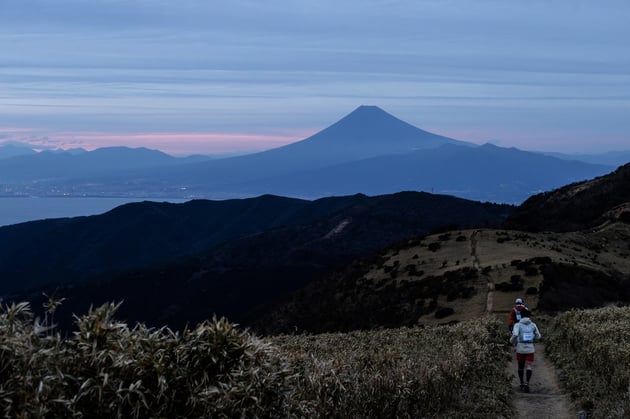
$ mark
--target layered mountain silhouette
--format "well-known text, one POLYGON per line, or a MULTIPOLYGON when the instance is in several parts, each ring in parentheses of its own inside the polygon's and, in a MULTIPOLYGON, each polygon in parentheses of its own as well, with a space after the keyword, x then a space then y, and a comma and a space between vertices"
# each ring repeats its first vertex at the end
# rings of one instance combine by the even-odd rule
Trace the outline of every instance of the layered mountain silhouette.
MULTIPOLYGON (((297 324, 309 330, 345 330, 415 323, 420 316, 449 316, 467 305, 471 297, 484 302, 489 277, 500 291, 513 292, 518 284, 533 288, 541 309, 561 310, 630 300, 628 249, 628 164, 607 175, 534 196, 517 208, 450 197, 410 191, 372 197, 360 194, 312 201, 268 195, 255 198, 219 201, 192 201, 182 204, 148 202, 124 205, 103 215, 31 222, 0 228, 0 297, 6 300, 28 300, 39 308, 44 293, 67 299, 59 313, 59 321, 69 327, 74 312, 84 312, 91 304, 125 300, 121 314, 127 320, 180 328, 218 314, 248 326, 260 319, 282 326, 285 332, 297 324), (477 267, 471 254, 473 247, 479 260, 490 265, 477 267)), ((509 304, 515 296, 506 293, 509 304)))
MULTIPOLYGON (((326 170, 311 169, 298 172, 289 177, 274 177, 266 180, 268 185, 273 185, 274 192, 283 195, 292 195, 300 191, 303 196, 342 195, 358 191, 371 195, 388 193, 394 185, 402 190, 421 190, 442 193, 479 201, 520 203, 530 196, 545 190, 552 185, 561 185, 596 176, 602 173, 607 167, 575 161, 560 161, 555 158, 522 151, 514 148, 503 148, 488 144, 477 147, 446 144, 435 149, 415 151, 399 155, 386 155, 327 167, 326 170)), ((246 184, 238 187, 248 190, 246 184)))
POLYGON ((8 190, 38 195, 50 195, 51 191, 68 195, 117 196, 224 199, 272 194, 310 199, 328 196, 360 193, 374 195, 410 190, 449 194, 474 200, 513 203, 519 203, 532 194, 607 173, 615 167, 567 160, 536 153, 487 145, 480 146, 427 132, 402 121, 375 106, 360 106, 342 119, 312 136, 292 144, 259 153, 208 161, 176 159, 162 153, 139 149, 120 149, 69 156, 45 153, 35 156, 21 156, 0 160, 0 184, 11 186, 8 190))
MULTIPOLYGON (((185 192, 203 196, 233 197, 252 196, 268 193, 312 199, 328 196, 326 183, 320 183, 320 176, 326 173, 328 168, 379 156, 404 155, 420 150, 427 150, 447 144, 474 145, 424 131, 394 117, 376 106, 361 106, 329 127, 302 141, 263 152, 170 169, 166 172, 157 169, 146 175, 149 183, 153 179, 159 179, 160 184, 174 186, 173 193, 184 188, 185 192), (306 183, 287 189, 282 186, 283 181, 295 176, 307 177, 306 183), (302 187, 312 188, 311 192, 305 194, 302 187)), ((365 179, 361 188, 349 193, 371 193, 369 186, 370 179, 365 179)), ((404 190, 394 183, 385 193, 391 193, 404 190)), ((373 169, 386 172, 387 167, 373 169)), ((342 177, 335 182, 344 182, 342 177)))
POLYGON ((533 196, 528 199, 514 211, 505 223, 506 227, 531 231, 575 231, 594 227, 603 223, 620 220, 630 222, 630 164, 626 164, 609 174, 589 180, 568 185, 555 190, 533 196))
POLYGON ((513 210, 500 228, 455 229, 409 240, 360 258, 307 284, 298 291, 289 295, 276 308, 261 315, 250 327, 264 334, 343 332, 360 329, 441 324, 462 321, 491 312, 506 319, 516 297, 524 297, 529 307, 538 315, 542 312, 552 315, 565 310, 630 304, 630 163, 609 174, 588 181, 575 183, 532 197, 513 210))
POLYGON ((590 154, 581 153, 579 154, 569 154, 554 152, 547 152, 543 154, 567 160, 576 160, 588 163, 600 164, 618 167, 630 162, 630 150, 621 150, 619 151, 605 151, 600 153, 590 154))
POLYGON ((213 313, 228 316, 235 321, 251 320, 261 308, 270 304, 287 292, 301 287, 323 273, 382 247, 445 226, 489 226, 501 223, 513 207, 505 205, 485 204, 448 196, 414 192, 401 193, 372 197, 356 195, 308 201, 267 195, 249 199, 217 201, 193 201, 183 204, 155 203, 150 202, 127 204, 103 215, 31 222, 0 228, 0 297, 33 300, 35 307, 44 292, 69 299, 63 304, 71 322, 71 312, 83 312, 92 304, 110 301, 126 300, 122 313, 129 320, 140 320, 154 325, 167 324, 178 327, 211 317, 213 313))
POLYGON ((44 151, 37 153, 20 151, 19 153, 0 160, 0 178, 2 183, 31 181, 38 182, 43 181, 49 185, 55 185, 74 184, 84 177, 105 176, 122 171, 127 174, 129 169, 137 169, 159 167, 169 167, 175 165, 200 161, 200 156, 188 158, 177 158, 162 152, 145 148, 114 147, 98 148, 93 151, 44 151))
POLYGON ((28 146, 24 144, 20 143, 10 142, 0 144, 0 160, 14 157, 18 156, 31 155, 36 154, 36 151, 32 149, 28 146))

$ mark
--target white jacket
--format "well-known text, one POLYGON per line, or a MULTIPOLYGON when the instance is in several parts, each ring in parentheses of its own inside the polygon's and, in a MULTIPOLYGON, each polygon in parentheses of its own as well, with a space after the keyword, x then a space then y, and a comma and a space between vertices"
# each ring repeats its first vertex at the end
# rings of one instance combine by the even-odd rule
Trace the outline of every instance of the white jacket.
POLYGON ((526 354, 535 353, 534 345, 534 341, 540 339, 541 335, 535 323, 528 317, 523 317, 519 322, 515 324, 512 333, 510 340, 511 343, 517 342, 516 349, 516 353, 526 354))

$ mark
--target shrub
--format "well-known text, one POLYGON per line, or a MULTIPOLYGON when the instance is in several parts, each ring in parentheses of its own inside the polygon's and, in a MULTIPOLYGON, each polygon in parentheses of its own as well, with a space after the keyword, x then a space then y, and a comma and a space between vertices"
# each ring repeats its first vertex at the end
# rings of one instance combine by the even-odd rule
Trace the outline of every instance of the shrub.
POLYGON ((511 415, 509 378, 505 374, 506 349, 502 322, 492 318, 433 328, 406 328, 306 336, 283 336, 261 339, 239 330, 225 319, 213 319, 177 334, 165 328, 154 330, 139 324, 132 329, 113 318, 119 304, 105 304, 76 319, 77 331, 65 340, 33 318, 28 303, 0 307, 0 410, 5 417, 18 417, 161 418, 208 417, 217 418, 248 417, 335 418, 358 417, 506 417, 511 415))
POLYGON ((528 287, 525 293, 527 295, 534 295, 538 294, 538 289, 535 287, 528 287))
POLYGON ((472 287, 465 287, 462 291, 462 298, 468 299, 469 298, 476 294, 477 291, 475 287, 471 286, 472 287))
MULTIPOLYGON (((531 259, 532 263, 541 265, 548 264, 552 263, 552 259, 548 256, 539 256, 531 259)), ((582 250, 578 248, 580 252, 582 250)))
POLYGON ((28 303, 20 303, 2 307, 0 313, 0 411, 7 417, 88 417, 93 418, 130 417, 227 417, 283 415, 293 410, 300 411, 301 406, 290 401, 289 369, 269 344, 238 330, 224 319, 215 319, 178 334, 165 328, 154 330, 139 325, 132 329, 112 318, 120 304, 105 304, 76 319, 78 330, 71 338, 64 340, 33 320, 28 303))
POLYGON ((497 291, 510 292, 515 291, 519 291, 523 290, 523 285, 522 281, 517 281, 519 282, 503 282, 495 284, 495 288, 497 291))
POLYGON ((525 275, 528 276, 534 276, 538 275, 539 271, 537 267, 533 266, 529 266, 525 268, 525 275))
POLYGON ((441 248, 441 244, 438 242, 433 242, 428 245, 428 249, 433 252, 435 252, 441 248))
POLYGON ((437 310, 436 310, 435 314, 435 318, 440 319, 447 317, 453 314, 454 314, 454 309, 450 307, 444 307, 437 310))
POLYGON ((467 266, 467 268, 464 268, 465 276, 466 279, 474 279, 478 278, 478 270, 475 268, 470 268, 470 270, 467 266))
POLYGON ((419 277, 424 275, 424 271, 422 270, 418 270, 418 266, 414 264, 409 264, 411 265, 407 265, 405 269, 410 276, 417 276, 419 277))
POLYGON ((297 386, 295 396, 313 406, 313 418, 343 418, 502 417, 511 417, 509 377, 505 373, 506 354, 503 323, 491 318, 466 322, 450 326, 391 329, 325 334, 313 336, 280 336, 271 339, 297 371, 297 386))
POLYGON ((630 416, 630 340, 630 329, 627 325, 630 321, 630 307, 609 307, 595 310, 573 310, 562 314, 555 318, 546 337, 546 350, 557 365, 565 371, 563 375, 566 387, 571 391, 572 395, 580 401, 582 407, 592 411, 592 417, 625 418, 630 416))
POLYGON ((437 300, 434 299, 430 301, 428 307, 429 312, 430 312, 434 311, 437 307, 437 300))
POLYGON ((453 289, 447 292, 447 301, 453 301, 456 299, 457 299, 460 294, 460 290, 458 289, 453 289))

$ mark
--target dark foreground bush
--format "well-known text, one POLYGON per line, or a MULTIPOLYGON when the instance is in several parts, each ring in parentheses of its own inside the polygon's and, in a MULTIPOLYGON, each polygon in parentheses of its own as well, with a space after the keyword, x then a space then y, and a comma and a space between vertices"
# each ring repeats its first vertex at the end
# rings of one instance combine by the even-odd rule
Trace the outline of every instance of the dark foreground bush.
POLYGON ((263 340, 241 331, 224 319, 215 319, 179 333, 166 329, 149 329, 140 324, 131 329, 113 318, 118 305, 106 304, 76 319, 78 330, 69 338, 63 339, 33 317, 27 302, 0 307, 0 414, 6 417, 51 418, 243 418, 454 417, 506 417, 511 413, 509 399, 511 389, 505 371, 506 352, 502 323, 490 318, 446 327, 398 329, 306 336, 282 336, 263 340))
POLYGON ((290 405, 291 389, 288 382, 289 370, 267 343, 240 331, 223 319, 204 323, 178 334, 166 329, 152 330, 140 325, 132 329, 112 318, 119 305, 107 304, 77 318, 78 331, 66 341, 50 333, 33 320, 28 304, 22 303, 5 307, 0 312, 0 410, 5 417, 83 417, 87 418, 222 417, 287 416, 296 407, 290 405))

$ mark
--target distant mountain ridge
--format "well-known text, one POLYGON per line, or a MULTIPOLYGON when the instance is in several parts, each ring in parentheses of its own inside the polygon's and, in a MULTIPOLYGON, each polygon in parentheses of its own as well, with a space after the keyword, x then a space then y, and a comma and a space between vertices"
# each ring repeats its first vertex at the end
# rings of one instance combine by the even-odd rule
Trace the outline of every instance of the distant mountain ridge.
POLYGON ((78 153, 71 151, 48 150, 37 153, 33 152, 20 153, 0 160, 0 180, 4 182, 19 181, 37 181, 44 180, 50 182, 50 178, 65 180, 106 173, 113 173, 133 169, 170 166, 199 160, 196 158, 188 159, 174 157, 160 151, 145 148, 113 147, 107 147, 89 151, 85 151, 78 153))
MULTIPOLYGON (((401 155, 421 149, 429 149, 446 144, 474 145, 434 134, 424 131, 398 119, 375 106, 361 106, 337 122, 308 138, 288 145, 257 153, 182 167, 164 173, 157 169, 150 176, 159 178, 164 182, 175 182, 179 185, 184 185, 188 190, 202 194, 216 192, 223 194, 231 191, 237 195, 255 196, 264 193, 279 194, 273 179, 292 176, 303 171, 314 170, 326 171, 328 167, 384 155, 401 155)), ((293 189, 288 195, 314 199, 328 195, 323 192, 307 196, 293 189)), ((393 187, 387 193, 393 193, 404 189, 393 187)), ((317 175, 309 181, 316 184, 318 180, 317 175)), ((350 193, 361 193, 361 189, 350 193)))
POLYGON ((431 133, 406 123, 375 106, 360 106, 337 122, 306 139, 281 147, 257 153, 214 160, 179 159, 145 149, 118 149, 115 157, 108 158, 109 151, 85 153, 79 156, 41 154, 0 160, 0 182, 7 194, 91 196, 116 196, 219 199, 252 197, 267 194, 313 199, 334 195, 362 194, 375 195, 411 190, 450 194, 472 200, 518 204, 532 194, 553 189, 566 184, 591 178, 609 172, 614 167, 565 160, 530 152, 487 145, 480 146, 431 133))
POLYGON ((546 152, 542 154, 560 158, 566 160, 575 160, 588 163, 608 165, 611 166, 618 167, 630 162, 630 150, 621 150, 617 151, 608 151, 600 153, 592 153, 588 154, 584 153, 578 153, 570 154, 554 152, 546 152))
POLYGON ((505 223, 505 227, 532 231, 543 231, 547 230, 559 232, 581 230, 593 227, 607 221, 630 221, 630 163, 620 167, 612 173, 582 182, 577 182, 548 192, 535 195, 528 199, 514 211, 505 223))
MULTIPOLYGON (((566 161, 534 153, 524 152, 514 148, 507 149, 488 144, 477 147, 446 144, 435 149, 414 151, 406 154, 375 157, 327 167, 323 172, 316 169, 299 171, 288 177, 263 178, 260 182, 273 186, 273 192, 282 195, 291 195, 299 192, 305 197, 324 195, 343 195, 357 191, 370 195, 388 194, 394 184, 402 190, 421 190, 446 194, 479 201, 519 203, 553 185, 561 185, 596 176, 608 170, 608 166, 588 164, 576 161, 566 161)), ((252 192, 256 190, 251 184, 234 184, 236 189, 252 192)))
POLYGON ((0 143, 0 160, 13 157, 27 155, 32 155, 36 153, 36 151, 26 145, 21 143, 12 142, 0 143))

